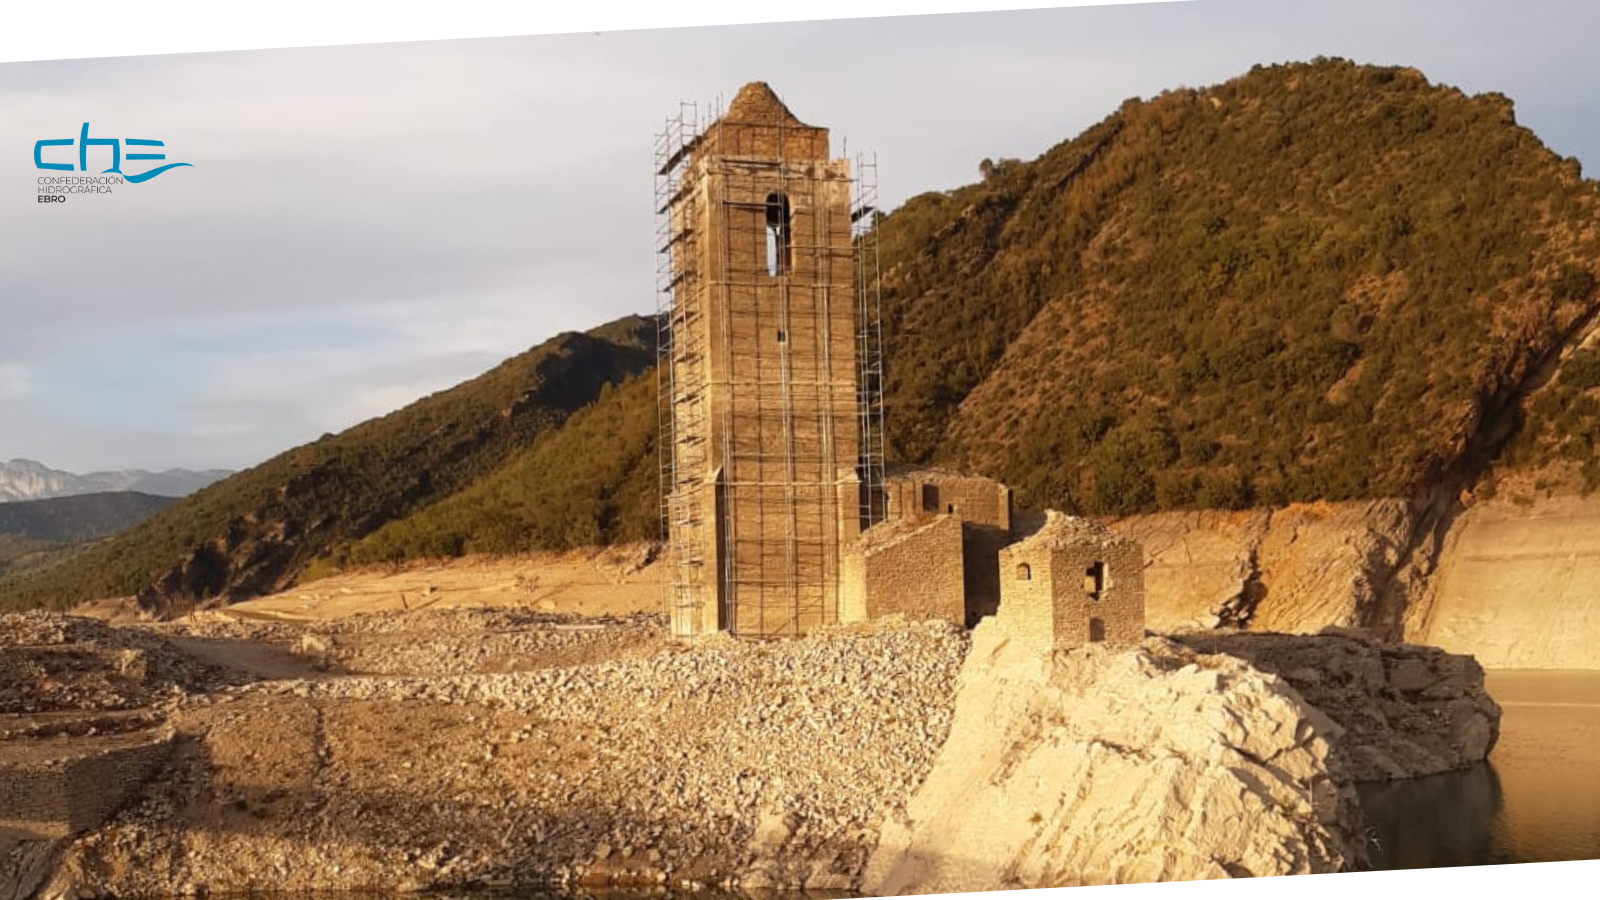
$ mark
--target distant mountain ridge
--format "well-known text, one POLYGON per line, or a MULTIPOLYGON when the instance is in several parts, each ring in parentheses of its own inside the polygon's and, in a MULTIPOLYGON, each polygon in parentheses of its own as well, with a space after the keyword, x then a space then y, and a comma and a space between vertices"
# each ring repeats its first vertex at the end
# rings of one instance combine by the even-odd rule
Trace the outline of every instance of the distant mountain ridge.
POLYGON ((48 499, 99 493, 130 492, 163 497, 184 497, 231 475, 233 471, 216 469, 197 471, 176 468, 158 472, 136 469, 93 472, 81 475, 51 468, 42 463, 27 459, 16 459, 0 463, 0 503, 48 499))
POLYGON ((94 540, 127 529, 176 502, 180 498, 125 491, 75 495, 37 500, 15 501, 0 506, 0 535, 12 535, 33 541, 64 544, 94 540))

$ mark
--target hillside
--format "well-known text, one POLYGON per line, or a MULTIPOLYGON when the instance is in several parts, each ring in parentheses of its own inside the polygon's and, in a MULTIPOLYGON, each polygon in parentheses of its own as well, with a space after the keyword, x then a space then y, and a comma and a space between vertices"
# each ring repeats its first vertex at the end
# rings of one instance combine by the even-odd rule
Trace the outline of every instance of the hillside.
POLYGON ((1600 257, 1600 188, 1515 122, 1510 100, 1433 85, 1414 70, 1323 61, 1260 68, 1220 86, 1128 101, 1103 121, 1031 162, 984 161, 982 181, 954 191, 919 195, 881 221, 890 452, 902 461, 943 464, 1002 478, 1025 505, 1100 515, 1454 493, 1475 483, 1511 436, 1517 466, 1548 469, 1567 459, 1589 489, 1600 484, 1600 350, 1574 350, 1600 307, 1596 288, 1600 257))
POLYGON ((0 534, 46 543, 75 543, 97 539, 129 528, 175 502, 175 498, 132 492, 107 492, 0 504, 0 534))
MULTIPOLYGON (((1129 101, 1104 121, 1032 162, 986 163, 986 180, 954 192, 918 196, 884 221, 890 436, 903 458, 956 465, 1007 480, 1023 504, 1098 514, 1412 495, 1445 480, 1468 485, 1517 423, 1509 420, 1534 374, 1596 314, 1600 189, 1515 123, 1509 99, 1431 85, 1416 71, 1322 61, 1264 68, 1212 89, 1171 91, 1147 102, 1129 101)), ((1543 418, 1574 417, 1591 434, 1600 419, 1588 394, 1558 399, 1543 418)))
POLYGON ((216 599, 231 600, 263 594, 288 585, 309 563, 339 543, 360 538, 381 525, 451 495, 491 473, 600 394, 605 383, 618 383, 644 369, 653 358, 653 321, 630 316, 583 334, 564 333, 468 382, 420 400, 400 410, 288 452, 183 499, 130 530, 98 544, 67 562, 0 580, 0 605, 63 607, 98 597, 138 595, 147 606, 161 610, 216 599))
MULTIPOLYGON (((1100 515, 1454 493, 1476 482, 1510 436, 1517 465, 1544 469, 1577 458, 1590 488, 1600 482, 1593 446, 1600 433, 1600 377, 1588 351, 1572 351, 1596 311, 1597 187, 1515 122, 1509 100, 1497 95, 1469 97, 1408 70, 1325 61, 1259 68, 1222 86, 1129 101, 1105 120, 1033 161, 984 161, 982 181, 954 191, 917 196, 882 220, 890 450, 901 461, 941 463, 1005 479, 1023 504, 1100 515)), ((388 527, 340 557, 361 562, 455 554, 463 548, 568 546, 534 511, 576 503, 567 532, 611 537, 596 513, 654 488, 647 477, 608 498, 594 489, 644 465, 647 445, 637 437, 608 446, 608 473, 534 504, 498 499, 578 483, 566 476, 541 480, 562 450, 552 434, 544 459, 452 503, 388 527)), ((616 423, 645 403, 642 385, 589 415, 616 423)))
POLYGON ((561 550, 650 539, 659 536, 656 380, 652 369, 612 390, 608 385, 594 404, 574 414, 564 426, 543 435, 504 467, 459 493, 406 518, 390 522, 359 542, 339 547, 328 562, 333 567, 479 554, 507 554, 538 550, 561 550))

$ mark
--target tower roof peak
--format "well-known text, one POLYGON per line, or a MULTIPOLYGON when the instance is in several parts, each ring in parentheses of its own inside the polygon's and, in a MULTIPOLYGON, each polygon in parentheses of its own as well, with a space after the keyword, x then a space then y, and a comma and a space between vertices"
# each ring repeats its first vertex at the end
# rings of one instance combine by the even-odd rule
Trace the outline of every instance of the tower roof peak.
POLYGON ((755 124, 804 126, 802 122, 792 113, 768 84, 763 81, 752 81, 743 86, 735 97, 722 118, 726 121, 755 124))

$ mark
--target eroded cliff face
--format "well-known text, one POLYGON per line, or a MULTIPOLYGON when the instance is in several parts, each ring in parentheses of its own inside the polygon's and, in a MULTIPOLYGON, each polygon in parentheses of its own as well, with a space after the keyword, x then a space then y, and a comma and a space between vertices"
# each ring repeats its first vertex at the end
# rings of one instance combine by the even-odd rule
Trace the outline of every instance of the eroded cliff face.
POLYGON ((1347 627, 1371 624, 1387 586, 1404 563, 1415 519, 1407 504, 1397 499, 1353 503, 1296 505, 1276 510, 1170 513, 1133 517, 1115 523, 1113 529, 1142 542, 1146 555, 1147 626, 1155 633, 1168 633, 1223 626, 1292 633, 1311 633, 1328 626, 1347 627))
POLYGON ((1475 656, 1485 667, 1495 669, 1600 669, 1600 496, 1568 496, 1542 497, 1526 501, 1496 500, 1473 505, 1457 520, 1446 538, 1437 570, 1426 589, 1408 604, 1405 632, 1408 639, 1475 656))
POLYGON ((1559 495, 1473 503, 1452 516, 1425 523, 1407 502, 1396 500, 1294 506, 1273 510, 1157 514, 1120 520, 1112 528, 1143 543, 1146 555, 1147 625, 1152 632, 1173 633, 1219 628, 1245 628, 1252 631, 1312 634, 1326 627, 1367 628, 1383 636, 1471 655, 1486 668, 1600 669, 1600 496, 1559 495))

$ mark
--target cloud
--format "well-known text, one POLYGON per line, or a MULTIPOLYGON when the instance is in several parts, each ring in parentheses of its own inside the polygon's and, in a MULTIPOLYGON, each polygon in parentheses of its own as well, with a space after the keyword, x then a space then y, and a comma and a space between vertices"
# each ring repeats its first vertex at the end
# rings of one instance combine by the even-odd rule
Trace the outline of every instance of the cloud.
POLYGON ((13 399, 23 397, 29 393, 30 387, 29 372, 26 366, 16 363, 0 363, 0 399, 13 399))

